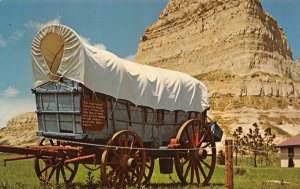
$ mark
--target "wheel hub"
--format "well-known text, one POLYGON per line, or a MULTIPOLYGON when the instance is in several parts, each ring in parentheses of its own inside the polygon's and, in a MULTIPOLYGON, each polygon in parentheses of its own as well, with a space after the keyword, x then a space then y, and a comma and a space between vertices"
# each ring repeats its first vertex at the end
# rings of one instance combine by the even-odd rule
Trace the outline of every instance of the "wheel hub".
POLYGON ((205 149, 199 149, 197 155, 200 159, 206 159, 207 157, 207 150, 205 149))
POLYGON ((127 171, 129 171, 130 167, 135 167, 137 164, 136 160, 128 155, 124 155, 120 160, 120 165, 122 169, 122 170, 127 171))

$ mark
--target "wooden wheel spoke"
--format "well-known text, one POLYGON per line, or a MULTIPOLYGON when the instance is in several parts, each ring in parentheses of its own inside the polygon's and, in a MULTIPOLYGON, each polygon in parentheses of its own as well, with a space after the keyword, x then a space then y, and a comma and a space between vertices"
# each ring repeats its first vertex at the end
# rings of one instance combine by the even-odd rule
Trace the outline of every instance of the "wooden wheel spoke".
POLYGON ((211 145, 211 142, 209 142, 202 147, 202 148, 206 148, 211 145))
POLYGON ((124 144, 122 145, 126 148, 122 149, 123 153, 124 154, 128 154, 129 149, 126 147, 129 147, 128 140, 128 136, 129 138, 128 134, 125 134, 124 144))
POLYGON ((135 145, 136 141, 135 137, 131 142, 129 152, 128 154, 131 154, 132 150, 132 149, 135 145))
POLYGON ((151 169, 151 165, 147 164, 145 164, 145 168, 151 169))
POLYGON ((56 170, 56 183, 58 186, 59 181, 60 171, 60 167, 57 167, 56 170))
POLYGON ((197 147, 201 146, 201 144, 202 144, 204 140, 206 135, 207 135, 207 131, 205 131, 202 136, 198 144, 197 143, 197 147))
POLYGON ((67 180, 66 175, 64 169, 65 168, 61 168, 62 175, 65 183, 67 183, 67 180))
POLYGON ((120 175, 120 181, 119 184, 120 182, 120 186, 124 186, 125 176, 124 178, 124 173, 120 175))
POLYGON ((110 150, 112 151, 114 155, 118 158, 120 158, 120 154, 118 154, 115 150, 115 149, 110 150))
POLYGON ((55 169, 54 167, 53 167, 49 175, 48 180, 49 181, 50 181, 54 173, 55 169))
POLYGON ((189 161, 186 171, 184 175, 185 180, 186 179, 190 170, 191 166, 191 161, 189 161))
POLYGON ((118 179, 119 178, 120 178, 121 171, 117 171, 116 175, 114 179, 112 177, 112 185, 113 187, 116 183, 118 179))
POLYGON ((40 141, 39 146, 44 146, 44 141, 47 139, 45 138, 44 138, 40 141))
MULTIPOLYGON (((130 171, 132 174, 133 175, 136 177, 138 177, 137 173, 135 171, 137 170, 133 169, 130 169, 130 171)), ((145 175, 145 172, 144 173, 145 175)))
POLYGON ((211 167, 208 163, 201 159, 200 160, 207 168, 211 169, 211 167))
POLYGON ((197 163, 196 161, 195 172, 198 185, 199 183, 200 185, 200 177, 198 168, 197 163))
POLYGON ((52 139, 49 140, 49 141, 51 145, 51 146, 55 146, 55 145, 52 139))
POLYGON ((120 169, 120 167, 115 168, 117 169, 112 169, 107 175, 108 178, 113 177, 115 173, 116 174, 120 169))
POLYGON ((196 141, 194 140, 196 140, 195 133, 195 127, 194 129, 195 124, 193 122, 192 127, 192 137, 191 138, 193 147, 197 146, 196 145, 196 141))
POLYGON ((192 184, 193 183, 194 175, 194 161, 192 161, 191 170, 190 179, 191 177, 190 183, 192 184))
POLYGON ((51 166, 49 165, 48 164, 45 168, 40 171, 40 173, 42 173, 48 170, 51 166))
POLYGON ((124 144, 122 144, 122 141, 121 143, 120 138, 118 138, 117 141, 117 145, 120 146, 124 146, 124 144))
POLYGON ((125 173, 125 177, 127 181, 127 183, 130 187, 132 185, 132 181, 129 175, 129 173, 125 173))
POLYGON ((72 169, 67 163, 65 166, 67 169, 68 170, 72 173, 73 173, 75 169, 72 169))
POLYGON ((203 168, 200 163, 201 162, 197 162, 199 168, 205 180, 207 178, 206 174, 203 168))
POLYGON ((138 150, 134 152, 133 157, 139 157, 140 156, 140 152, 142 151, 138 150))
POLYGON ((189 159, 187 158, 183 160, 185 161, 183 163, 182 162, 180 166, 182 170, 184 166, 188 161, 189 163, 189 159))

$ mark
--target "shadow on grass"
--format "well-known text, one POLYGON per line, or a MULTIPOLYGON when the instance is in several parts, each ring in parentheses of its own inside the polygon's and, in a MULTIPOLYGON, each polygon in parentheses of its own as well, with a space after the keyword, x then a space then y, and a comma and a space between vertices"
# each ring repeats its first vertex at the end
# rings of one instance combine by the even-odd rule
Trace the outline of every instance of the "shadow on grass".
MULTIPOLYGON (((156 184, 152 183, 148 185, 144 188, 151 188, 155 189, 166 188, 202 188, 203 186, 200 187, 197 185, 196 184, 184 185, 180 183, 172 183, 156 184)), ((209 188, 218 187, 224 186, 224 183, 213 183, 215 184, 210 184, 205 187, 209 188)))
MULTIPOLYGON (((52 186, 48 184, 49 185, 44 185, 40 188, 47 189, 88 189, 103 189, 107 187, 97 184, 89 184, 75 183, 67 186, 66 185, 52 186)), ((156 189, 160 189, 169 188, 173 189, 186 188, 203 188, 201 187, 197 187, 199 186, 195 184, 191 185, 184 185, 180 183, 163 183, 155 184, 157 183, 153 183, 146 186, 142 186, 141 188, 156 189)), ((222 183, 213 183, 215 184, 211 184, 205 187, 206 188, 222 187, 225 185, 222 183)), ((134 187, 128 187, 131 188, 139 188, 136 186, 134 187)))

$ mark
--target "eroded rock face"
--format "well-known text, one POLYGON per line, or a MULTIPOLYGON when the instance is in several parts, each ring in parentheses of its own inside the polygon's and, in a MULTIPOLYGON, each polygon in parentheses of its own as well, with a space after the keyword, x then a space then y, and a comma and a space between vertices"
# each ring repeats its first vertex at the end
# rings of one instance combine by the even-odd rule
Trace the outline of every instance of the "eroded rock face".
POLYGON ((33 145, 37 145, 39 139, 36 134, 37 128, 37 120, 36 113, 31 112, 27 113, 21 114, 13 118, 8 122, 6 127, 0 129, 0 145, 13 145, 22 146, 33 145))
POLYGON ((241 76, 250 75, 258 71, 280 76, 291 78, 296 80, 300 80, 299 73, 295 71, 292 59, 292 54, 286 36, 275 20, 263 10, 259 0, 171 0, 161 14, 157 22, 147 28, 140 42, 136 58, 137 62, 141 63, 180 71, 195 75, 211 72, 220 69, 230 72, 235 75, 241 76))
POLYGON ((268 74, 261 72, 257 72, 250 75, 242 76, 235 75, 231 73, 225 72, 222 70, 217 70, 212 72, 204 74, 199 75, 195 77, 204 82, 208 89, 208 93, 211 98, 221 98, 225 96, 235 97, 254 96, 280 97, 289 98, 300 98, 300 84, 292 79, 285 77, 281 77, 274 75, 268 74))

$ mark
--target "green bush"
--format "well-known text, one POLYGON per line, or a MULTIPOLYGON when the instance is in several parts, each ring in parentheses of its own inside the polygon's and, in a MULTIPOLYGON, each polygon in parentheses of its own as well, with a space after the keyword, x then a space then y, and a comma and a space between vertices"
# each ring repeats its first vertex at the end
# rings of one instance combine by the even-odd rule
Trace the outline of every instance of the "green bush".
POLYGON ((235 169, 234 167, 234 175, 238 175, 242 176, 247 174, 247 170, 244 168, 240 167, 236 167, 235 169))
POLYGON ((225 156, 223 150, 219 150, 221 151, 218 151, 217 158, 217 163, 220 165, 225 165, 225 156))

